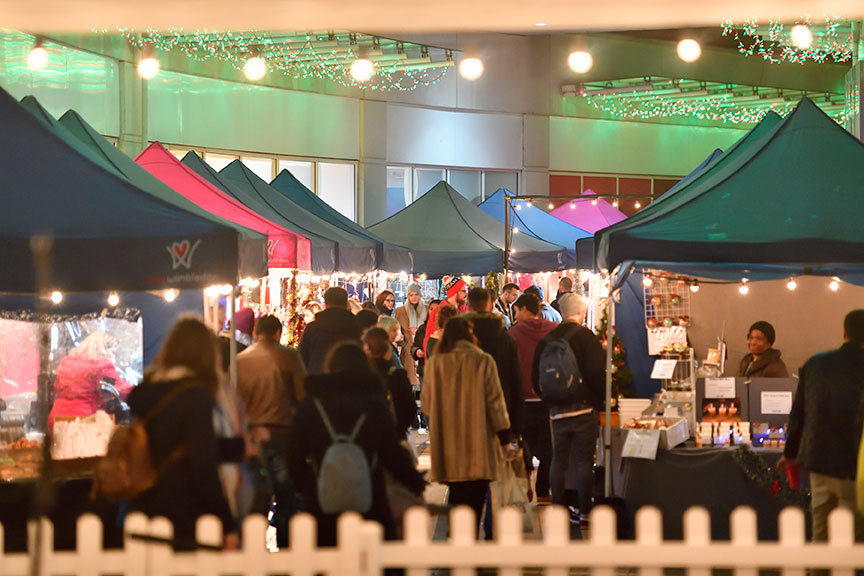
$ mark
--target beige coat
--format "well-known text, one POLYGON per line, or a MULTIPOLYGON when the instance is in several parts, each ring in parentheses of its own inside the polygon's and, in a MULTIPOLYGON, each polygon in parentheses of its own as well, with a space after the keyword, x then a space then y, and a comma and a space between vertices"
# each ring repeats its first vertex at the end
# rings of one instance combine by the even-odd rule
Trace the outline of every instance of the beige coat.
POLYGON ((427 363, 421 399, 422 409, 429 417, 431 461, 430 481, 439 482, 457 482, 477 480, 492 480, 496 479, 499 449, 496 432, 509 429, 510 423, 502 390, 493 358, 468 341, 459 341, 452 352, 434 354, 427 363))
POLYGON ((305 395, 305 389, 303 383, 306 373, 301 357, 296 350, 283 347, 274 341, 267 339, 258 341, 237 355, 238 392, 244 403, 248 421, 252 426, 271 426, 286 427, 290 425, 296 408, 305 395))

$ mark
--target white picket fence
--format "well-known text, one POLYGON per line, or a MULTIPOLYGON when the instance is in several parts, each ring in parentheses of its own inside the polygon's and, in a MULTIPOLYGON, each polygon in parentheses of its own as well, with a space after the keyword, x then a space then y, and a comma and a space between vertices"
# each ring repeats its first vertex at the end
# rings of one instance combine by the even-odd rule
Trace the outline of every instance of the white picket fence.
MULTIPOLYGON (((495 568, 499 576, 522 576, 524 568, 550 576, 567 576, 571 568, 591 571, 594 576, 613 576, 617 570, 639 570, 639 576, 662 576, 663 568, 685 568, 691 576, 710 576, 712 568, 734 569, 737 576, 757 576, 759 569, 782 570, 784 576, 804 576, 806 568, 829 568, 835 576, 852 576, 855 568, 864 568, 864 545, 854 543, 852 513, 837 509, 830 518, 830 542, 817 544, 805 542, 805 516, 799 509, 787 508, 779 517, 779 542, 757 542, 756 515, 751 509, 740 508, 731 515, 731 541, 711 542, 709 512, 700 508, 689 509, 684 518, 685 536, 684 541, 662 541, 661 512, 650 507, 638 511, 635 541, 617 541, 614 513, 603 506, 592 511, 590 540, 571 541, 567 510, 551 507, 543 513, 542 540, 523 541, 521 514, 510 508, 497 515, 497 540, 493 542, 476 541, 477 528, 471 509, 456 509, 451 516, 449 541, 432 541, 430 516, 425 509, 411 510, 406 518, 404 541, 383 542, 380 526, 352 514, 339 519, 339 548, 317 549, 314 518, 301 514, 291 520, 292 547, 275 553, 265 551, 266 519, 257 516, 245 521, 242 550, 227 552, 206 551, 174 553, 168 546, 127 538, 124 550, 102 550, 102 525, 97 517, 85 516, 78 521, 77 551, 52 551, 53 527, 46 520, 43 529, 43 553, 39 576, 77 575, 82 576, 177 576, 184 575, 217 576, 265 576, 289 574, 293 576, 371 576, 381 574, 384 568, 405 567, 407 576, 428 576, 431 569, 451 569, 452 576, 474 576, 476 568, 495 568)), ((136 513, 127 519, 126 533, 170 537, 171 524, 163 519, 150 520, 136 513)), ((0 576, 25 576, 31 572, 28 554, 5 554, 0 547, 0 576)), ((221 526, 215 518, 203 518, 198 525, 199 542, 217 544, 221 541, 221 526)), ((36 531, 35 522, 30 527, 31 547, 36 531)))

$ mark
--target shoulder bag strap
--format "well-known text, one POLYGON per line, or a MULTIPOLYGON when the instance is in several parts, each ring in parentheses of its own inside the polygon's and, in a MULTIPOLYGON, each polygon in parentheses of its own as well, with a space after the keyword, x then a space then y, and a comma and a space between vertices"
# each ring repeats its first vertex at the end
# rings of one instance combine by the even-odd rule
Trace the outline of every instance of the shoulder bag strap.
POLYGON ((317 397, 312 399, 326 428, 331 439, 331 441, 335 440, 337 435, 325 410, 317 397))

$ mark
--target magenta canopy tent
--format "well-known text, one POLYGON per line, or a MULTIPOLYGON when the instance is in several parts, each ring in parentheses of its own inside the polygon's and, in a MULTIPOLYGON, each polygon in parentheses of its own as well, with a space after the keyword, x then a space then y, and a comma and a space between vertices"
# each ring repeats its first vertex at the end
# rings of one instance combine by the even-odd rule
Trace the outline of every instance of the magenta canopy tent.
POLYGON ((311 250, 310 241, 305 237, 288 230, 264 218, 213 185, 181 162, 158 142, 154 142, 134 160, 158 179, 181 195, 205 210, 220 217, 267 235, 268 268, 293 268, 308 270, 311 265, 311 250))
POLYGON ((574 226, 593 234, 598 230, 605 228, 626 219, 626 215, 603 199, 593 198, 596 194, 593 190, 589 189, 582 192, 582 196, 587 198, 581 198, 567 203, 550 212, 554 216, 574 226))

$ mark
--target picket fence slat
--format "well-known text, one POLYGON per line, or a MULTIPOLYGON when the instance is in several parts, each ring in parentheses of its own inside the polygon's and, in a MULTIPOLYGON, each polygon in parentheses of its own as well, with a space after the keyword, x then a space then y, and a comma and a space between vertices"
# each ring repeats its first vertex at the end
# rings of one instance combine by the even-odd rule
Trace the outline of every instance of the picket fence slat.
MULTIPOLYGON (((432 541, 429 512, 422 508, 407 512, 402 541, 384 541, 382 527, 355 514, 343 515, 338 524, 338 547, 318 549, 315 519, 302 513, 291 519, 290 547, 274 553, 266 550, 267 519, 252 516, 244 522, 242 545, 238 550, 222 552, 209 549, 174 553, 170 546, 153 539, 170 540, 173 528, 165 518, 149 519, 138 513, 127 516, 123 549, 103 550, 102 526, 97 516, 85 515, 77 521, 77 548, 73 551, 53 551, 54 529, 49 520, 42 520, 41 570, 37 576, 103 576, 107 575, 130 576, 270 576, 286 574, 293 576, 379 576, 385 568, 405 567, 407 576, 429 576, 433 569, 449 569, 452 576, 475 576, 477 568, 493 568, 499 576, 521 576, 524 569, 542 569, 543 576, 568 576, 571 568, 589 571, 592 576, 614 576, 635 568, 640 576, 662 576, 664 568, 683 568, 689 576, 710 576, 712 568, 732 569, 736 576, 758 576, 759 570, 780 570, 784 576, 803 576, 812 568, 829 568, 834 576, 853 576, 855 569, 864 569, 864 545, 854 543, 853 515, 847 510, 835 510, 829 518, 829 542, 821 543, 806 542, 805 516, 800 509, 786 508, 778 517, 779 539, 775 542, 759 542, 755 514, 751 509, 736 509, 730 517, 731 541, 711 541, 709 512, 701 507, 688 510, 683 517, 684 537, 683 541, 663 541, 661 512, 653 507, 640 510, 636 517, 636 540, 617 541, 615 513, 601 506, 592 512, 590 539, 571 541, 568 510, 552 506, 542 513, 542 540, 525 540, 520 511, 505 508, 496 516, 496 541, 478 541, 478 524, 470 508, 456 508, 450 515, 450 537, 445 541, 432 541)), ((2 546, 4 531, 0 525, 0 576, 25 576, 30 574, 30 559, 26 553, 8 553, 2 546)), ((221 523, 214 517, 204 517, 197 524, 198 542, 217 547, 222 541, 221 523)), ((38 523, 28 523, 28 545, 34 549, 38 523)))

